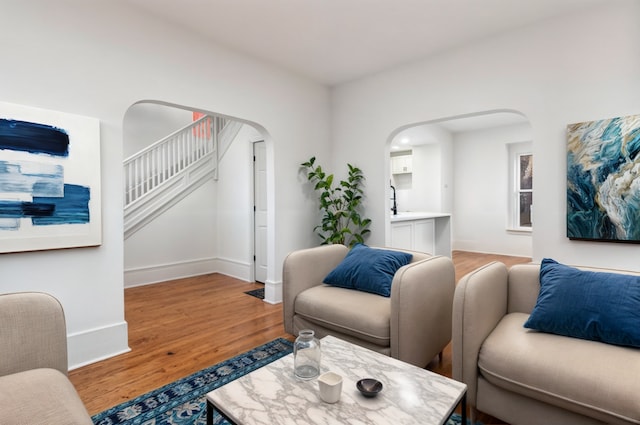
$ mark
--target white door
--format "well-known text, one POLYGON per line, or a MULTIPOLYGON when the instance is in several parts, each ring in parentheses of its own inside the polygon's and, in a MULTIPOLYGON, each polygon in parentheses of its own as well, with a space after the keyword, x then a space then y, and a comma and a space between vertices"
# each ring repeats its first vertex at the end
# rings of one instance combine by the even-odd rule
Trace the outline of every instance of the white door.
POLYGON ((253 144, 254 164, 254 275, 256 281, 264 283, 267 278, 267 206, 266 173, 266 148, 264 140, 253 144))

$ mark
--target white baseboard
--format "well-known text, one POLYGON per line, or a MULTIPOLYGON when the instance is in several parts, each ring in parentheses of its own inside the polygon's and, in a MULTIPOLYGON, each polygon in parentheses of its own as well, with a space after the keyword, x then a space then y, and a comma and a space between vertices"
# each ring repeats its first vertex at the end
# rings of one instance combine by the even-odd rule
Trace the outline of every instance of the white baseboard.
POLYGON ((276 282, 267 280, 265 283, 265 294, 264 301, 271 304, 276 304, 281 303, 283 298, 282 295, 282 282, 276 282))
POLYGON ((123 321, 112 325, 67 335, 69 371, 71 370, 130 351, 128 344, 128 323, 123 321))
POLYGON ((533 256, 531 251, 527 248, 522 249, 520 250, 515 248, 505 251, 498 250, 492 249, 480 249, 474 244, 467 244, 461 243, 453 247, 452 251, 462 251, 481 254, 485 254, 500 255, 508 256, 525 257, 530 258, 533 256))
POLYGON ((221 273, 241 280, 250 281, 251 272, 251 265, 247 263, 231 259, 219 258, 207 258, 142 267, 129 269, 124 271, 124 287, 127 288, 151 284, 170 280, 183 278, 211 273, 221 273))
POLYGON ((216 272, 242 280, 247 281, 252 281, 252 275, 251 271, 252 265, 246 262, 242 262, 237 260, 225 258, 218 258, 215 260, 216 264, 216 272))
POLYGON ((200 259, 155 265, 125 270, 124 273, 124 288, 139 286, 176 279, 217 272, 216 260, 212 258, 207 259, 200 259))

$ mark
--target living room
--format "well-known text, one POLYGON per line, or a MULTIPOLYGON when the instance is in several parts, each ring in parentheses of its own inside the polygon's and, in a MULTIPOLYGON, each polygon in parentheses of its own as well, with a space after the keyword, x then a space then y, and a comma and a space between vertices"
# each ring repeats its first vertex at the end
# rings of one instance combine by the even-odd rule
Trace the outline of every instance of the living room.
MULTIPOLYGON (((565 209, 566 197, 566 126, 570 123, 635 114, 640 110, 640 56, 636 54, 640 31, 636 21, 640 5, 632 0, 594 2, 570 12, 500 34, 489 35, 429 57, 331 86, 217 44, 121 2, 63 2, 52 7, 48 1, 6 3, 4 31, 2 65, 2 101, 99 118, 101 127, 102 241, 100 247, 4 254, 0 260, 3 272, 2 293, 30 290, 53 293, 65 307, 69 340, 70 366, 74 368, 128 351, 127 326, 124 315, 122 196, 123 122, 126 112, 134 103, 145 100, 161 101, 240 118, 260 126, 267 138, 272 173, 269 180, 272 232, 269 239, 269 283, 276 289, 281 282, 281 262, 290 251, 318 243, 313 230, 317 205, 303 193, 297 176, 300 161, 314 156, 335 170, 352 161, 367 170, 382 170, 387 166, 384 151, 392 133, 403 126, 485 111, 514 110, 526 115, 532 127, 536 164, 533 251, 534 261, 547 256, 568 263, 638 271, 639 245, 568 241, 566 237, 565 209)), ((370 245, 385 245, 387 175, 372 172, 367 178, 367 214, 373 221, 370 245)))

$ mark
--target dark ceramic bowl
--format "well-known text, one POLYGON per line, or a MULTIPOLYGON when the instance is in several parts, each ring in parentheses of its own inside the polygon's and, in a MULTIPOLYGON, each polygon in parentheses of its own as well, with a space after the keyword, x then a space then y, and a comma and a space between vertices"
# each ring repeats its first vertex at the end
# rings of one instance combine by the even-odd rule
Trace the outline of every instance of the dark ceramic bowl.
POLYGON ((356 384, 357 389, 366 397, 374 397, 384 388, 381 382, 375 379, 370 378, 366 378, 358 381, 356 384))

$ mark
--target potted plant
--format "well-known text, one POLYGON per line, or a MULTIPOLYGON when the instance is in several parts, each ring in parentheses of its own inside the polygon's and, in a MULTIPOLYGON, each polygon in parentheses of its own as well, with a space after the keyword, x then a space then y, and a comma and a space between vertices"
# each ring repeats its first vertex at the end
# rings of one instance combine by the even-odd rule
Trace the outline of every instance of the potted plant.
POLYGON ((323 213, 321 224, 313 229, 322 238, 322 244, 343 244, 350 247, 358 243, 363 243, 365 238, 370 232, 368 227, 372 221, 367 218, 363 218, 360 214, 363 191, 361 187, 364 180, 364 175, 360 169, 348 163, 348 180, 341 180, 338 185, 334 186, 334 175, 325 173, 320 165, 315 164, 315 157, 311 157, 308 161, 301 164, 308 180, 315 184, 314 190, 319 192, 319 207, 323 213))

